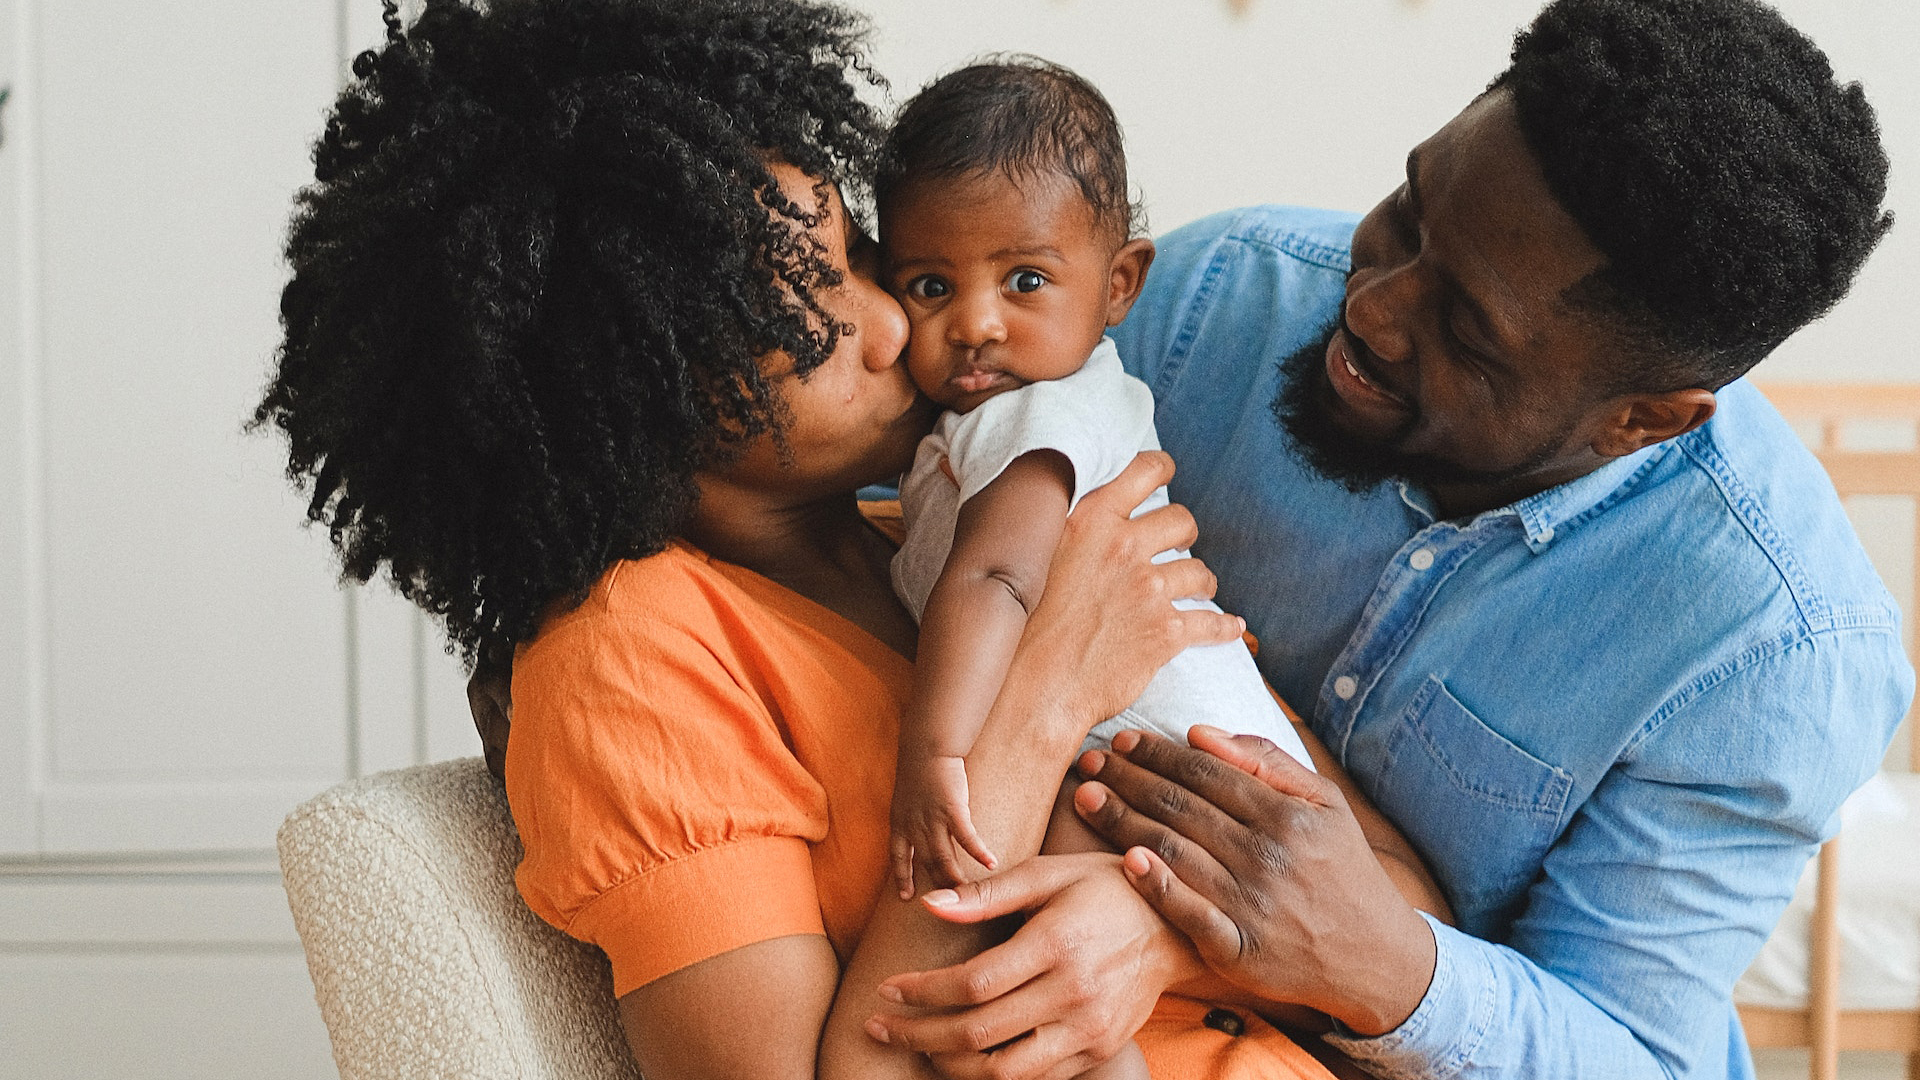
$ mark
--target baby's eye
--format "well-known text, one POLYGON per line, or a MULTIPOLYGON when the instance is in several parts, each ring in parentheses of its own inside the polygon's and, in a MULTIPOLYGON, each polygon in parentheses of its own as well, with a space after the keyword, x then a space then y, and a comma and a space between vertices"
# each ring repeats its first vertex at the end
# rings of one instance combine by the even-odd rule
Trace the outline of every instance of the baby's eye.
POLYGON ((1042 274, 1033 270, 1016 270, 1008 280, 1010 286, 1016 293, 1030 293, 1036 291, 1044 285, 1046 280, 1042 274))
POLYGON ((948 296, 951 287, 944 280, 932 275, 924 275, 913 279, 906 286, 905 291, 910 295, 920 299, 936 299, 948 296))

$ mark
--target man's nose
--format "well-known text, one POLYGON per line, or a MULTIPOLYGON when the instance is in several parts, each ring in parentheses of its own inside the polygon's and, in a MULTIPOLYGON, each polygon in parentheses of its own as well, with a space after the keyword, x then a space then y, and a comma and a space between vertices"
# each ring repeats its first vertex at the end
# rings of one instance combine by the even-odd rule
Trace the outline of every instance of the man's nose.
POLYGON ((966 348, 978 348, 987 344, 1005 342, 1006 330, 1000 307, 995 298, 977 295, 956 298, 948 322, 948 340, 950 344, 966 348))
POLYGON ((1427 302, 1430 293, 1415 266, 1407 266, 1367 271, 1357 275, 1350 281, 1345 307, 1346 324, 1378 358, 1392 362, 1401 362, 1412 358, 1414 350, 1411 328, 1413 318, 1422 303, 1427 302))

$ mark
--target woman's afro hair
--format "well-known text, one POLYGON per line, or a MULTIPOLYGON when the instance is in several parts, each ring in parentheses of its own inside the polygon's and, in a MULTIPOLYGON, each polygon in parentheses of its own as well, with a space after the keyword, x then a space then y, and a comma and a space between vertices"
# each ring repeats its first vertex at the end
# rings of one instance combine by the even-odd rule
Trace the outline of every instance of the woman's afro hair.
POLYGON ((1511 67, 1492 84, 1511 93, 1526 140, 1539 159, 1550 188, 1609 261, 1606 267, 1578 289, 1575 301, 1611 316, 1634 359, 1614 375, 1615 390, 1658 391, 1696 386, 1714 389, 1742 374, 1798 329, 1833 307, 1892 221, 1882 208, 1888 167, 1873 111, 1858 83, 1838 84, 1823 52, 1770 7, 1755 0, 1555 0, 1516 38, 1511 67))
POLYGON ((863 22, 839 7, 797 0, 432 0, 405 31, 388 2, 388 43, 360 56, 314 150, 315 182, 301 192, 286 251, 292 274, 280 302, 285 337, 254 425, 279 427, 290 441, 289 477, 311 493, 307 516, 328 527, 348 578, 366 582, 385 565, 399 591, 443 620, 453 643, 469 662, 532 636, 546 613, 578 602, 613 561, 657 553, 682 526, 695 498, 694 471, 779 426, 779 403, 756 359, 782 350, 802 376, 827 359, 844 329, 820 306, 820 293, 840 280, 807 230, 818 220, 782 195, 767 165, 783 160, 825 183, 858 183, 870 170, 881 128, 849 77, 875 81, 862 56, 863 22))

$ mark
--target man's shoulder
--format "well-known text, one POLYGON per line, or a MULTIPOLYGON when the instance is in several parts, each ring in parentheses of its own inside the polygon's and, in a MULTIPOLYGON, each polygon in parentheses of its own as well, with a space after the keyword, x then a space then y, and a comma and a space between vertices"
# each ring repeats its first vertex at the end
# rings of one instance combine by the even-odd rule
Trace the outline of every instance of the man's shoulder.
POLYGON ((1350 266, 1350 240, 1360 217, 1356 213, 1277 204, 1268 204, 1215 213, 1175 229, 1157 242, 1162 252, 1179 252, 1226 243, 1241 244, 1267 249, 1280 256, 1344 274, 1350 266))
POLYGON ((1688 501, 1698 518, 1679 527, 1701 542, 1678 546, 1675 557, 1683 573, 1713 572, 1713 578, 1738 591, 1768 588, 1780 598, 1785 616, 1800 634, 1836 629, 1897 626, 1897 608, 1871 564, 1826 473, 1794 431, 1757 389, 1742 379, 1719 391, 1719 410, 1711 422, 1674 443, 1681 484, 1698 491, 1688 501))

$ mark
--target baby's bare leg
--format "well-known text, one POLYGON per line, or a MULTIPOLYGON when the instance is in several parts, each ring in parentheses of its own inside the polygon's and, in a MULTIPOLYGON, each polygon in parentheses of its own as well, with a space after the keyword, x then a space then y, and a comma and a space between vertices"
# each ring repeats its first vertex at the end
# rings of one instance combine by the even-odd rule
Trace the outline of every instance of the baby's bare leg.
MULTIPOLYGON (((1072 807, 1072 792, 1077 783, 1069 778, 1062 786, 1056 800, 1041 851, 1045 854, 1063 854, 1094 851, 1113 851, 1113 847, 1091 830, 1080 818, 1072 807)), ((1080 1074, 1080 1080, 1150 1080, 1146 1062, 1137 1044, 1130 1040, 1114 1058, 1080 1074)))

